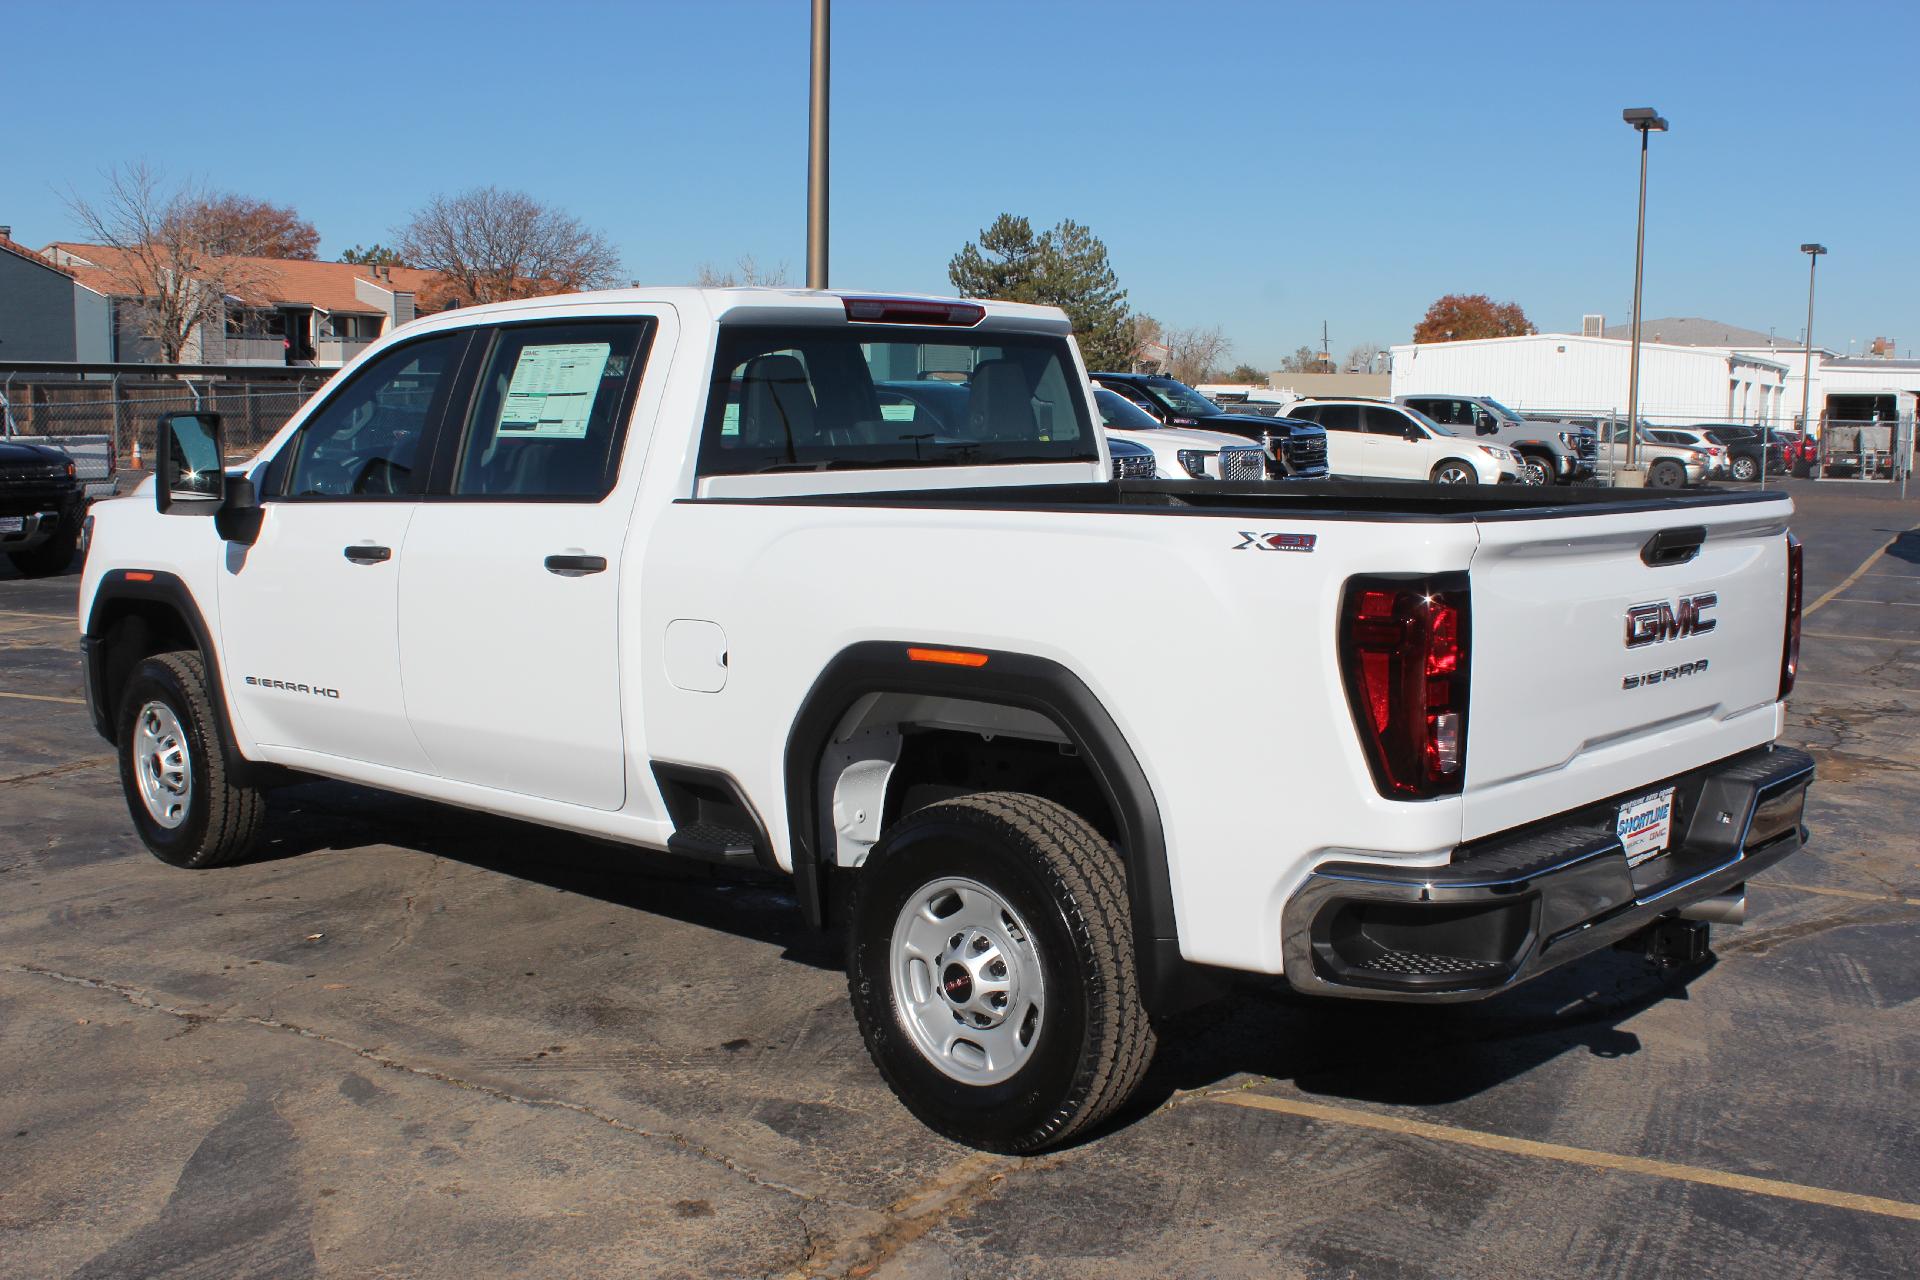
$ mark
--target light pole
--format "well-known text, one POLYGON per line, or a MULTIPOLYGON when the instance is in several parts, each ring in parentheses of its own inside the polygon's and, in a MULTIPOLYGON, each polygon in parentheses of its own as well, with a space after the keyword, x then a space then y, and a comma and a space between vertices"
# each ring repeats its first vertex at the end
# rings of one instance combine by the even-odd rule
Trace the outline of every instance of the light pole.
POLYGON ((1805 362, 1803 374, 1803 404, 1800 422, 1803 440, 1813 440, 1813 433, 1809 415, 1811 378, 1812 334, 1814 302, 1815 275, 1818 257, 1828 252, 1825 246, 1817 243, 1803 243, 1799 249, 1809 256, 1809 298, 1807 324, 1805 334, 1805 362))
POLYGON ((1648 152, 1648 137, 1651 132, 1668 130, 1668 122, 1650 107, 1624 109, 1623 118, 1640 136, 1640 171, 1639 206, 1631 332, 1629 404, 1628 409, 1626 467, 1629 472, 1637 471, 1638 378, 1641 336, 1641 315, 1648 152))
POLYGON ((824 289, 828 284, 828 121, 830 58, 830 0, 812 0, 810 64, 810 123, 808 165, 807 243, 807 288, 824 289))

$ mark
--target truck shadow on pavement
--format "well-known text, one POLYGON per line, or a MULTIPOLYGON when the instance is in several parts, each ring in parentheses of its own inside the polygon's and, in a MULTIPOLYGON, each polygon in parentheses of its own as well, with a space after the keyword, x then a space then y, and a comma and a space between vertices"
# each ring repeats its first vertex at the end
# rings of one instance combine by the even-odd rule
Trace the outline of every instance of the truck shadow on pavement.
MULTIPOLYGON (((1636 1054, 1641 1041, 1621 1024, 1664 999, 1687 999, 1687 986, 1713 964, 1665 970, 1627 952, 1602 951, 1486 1001, 1442 1007, 1308 998, 1296 995, 1281 981, 1239 976, 1223 998, 1161 1021, 1156 1060, 1134 1101, 1086 1140, 1131 1125, 1178 1094, 1249 1077, 1289 1082, 1310 1094, 1391 1105, 1426 1106, 1472 1098, 1571 1052, 1608 1060, 1636 1054)), ((315 781, 275 790, 270 840, 253 861, 273 861, 325 850, 352 851, 391 845, 780 948, 785 961, 828 972, 842 969, 842 938, 806 928, 784 876, 721 868, 344 783, 315 781)))
POLYGON ((352 851, 380 845, 397 846, 634 910, 781 947, 784 959, 814 968, 838 971, 843 967, 839 938, 807 929, 785 876, 716 866, 340 782, 312 781, 272 791, 268 841, 249 862, 268 862, 326 850, 352 851))
POLYGON ((1435 1006, 1309 998, 1295 994, 1279 980, 1242 979, 1225 999, 1167 1019, 1160 1028, 1160 1050, 1143 1088, 1114 1125, 1124 1126, 1179 1092, 1214 1087, 1243 1076, 1289 1081, 1308 1094, 1389 1105, 1428 1106, 1462 1101, 1520 1077, 1563 1055, 1583 1051, 1593 1059, 1625 1058, 1641 1051, 1640 1038, 1621 1024, 1664 1000, 1688 998, 1688 986, 1715 963, 1663 969, 1634 954, 1602 950, 1484 1002, 1435 1006))

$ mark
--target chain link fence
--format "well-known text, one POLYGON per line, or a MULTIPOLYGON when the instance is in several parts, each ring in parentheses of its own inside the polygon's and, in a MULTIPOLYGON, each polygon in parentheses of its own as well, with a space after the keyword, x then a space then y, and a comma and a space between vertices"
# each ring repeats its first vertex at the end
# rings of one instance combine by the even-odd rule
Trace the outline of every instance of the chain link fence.
MULTIPOLYGON (((1712 479, 1754 480, 1782 476, 1902 480, 1915 468, 1915 424, 1912 416, 1861 422, 1817 416, 1811 437, 1800 428, 1797 412, 1791 426, 1744 421, 1722 410, 1689 412, 1665 405, 1664 412, 1643 414, 1637 456, 1644 460, 1650 446, 1714 444, 1726 451, 1722 471, 1712 479), (1771 444, 1762 460, 1759 444, 1763 429, 1771 444)), ((1615 409, 1527 407, 1518 409, 1526 418, 1542 423, 1565 422, 1595 430, 1603 443, 1598 456, 1598 478, 1608 483, 1611 471, 1625 464, 1625 414, 1615 409)))
POLYGON ((151 464, 158 419, 171 412, 219 412, 232 453, 249 455, 267 442, 332 373, 323 369, 303 378, 256 384, 233 378, 180 377, 148 380, 135 378, 46 380, 12 376, 0 380, 0 425, 10 435, 41 438, 72 453, 84 480, 99 480, 113 469, 139 469, 151 464))

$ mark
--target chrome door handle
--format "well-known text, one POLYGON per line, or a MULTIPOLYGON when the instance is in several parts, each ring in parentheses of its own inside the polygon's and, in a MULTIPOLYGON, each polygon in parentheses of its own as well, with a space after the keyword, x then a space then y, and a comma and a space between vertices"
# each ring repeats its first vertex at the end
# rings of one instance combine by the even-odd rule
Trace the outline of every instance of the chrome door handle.
POLYGON ((559 576, 574 577, 601 572, 607 568, 607 560, 600 556, 570 554, 548 555, 544 561, 546 570, 559 576))
POLYGON ((391 559, 392 553, 390 548, 384 546, 362 545, 351 545, 344 548, 344 555, 348 560, 358 564, 375 564, 385 562, 391 559))

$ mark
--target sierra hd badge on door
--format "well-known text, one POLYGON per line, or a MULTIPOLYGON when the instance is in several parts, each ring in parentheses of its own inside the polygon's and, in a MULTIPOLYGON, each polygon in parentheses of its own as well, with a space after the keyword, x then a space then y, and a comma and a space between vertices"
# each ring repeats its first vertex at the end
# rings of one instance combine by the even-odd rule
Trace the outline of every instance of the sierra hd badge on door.
POLYGON ((1625 646, 1630 650, 1669 640, 1707 633, 1715 629, 1718 620, 1705 615, 1718 604, 1717 592, 1680 597, 1677 602, 1659 601, 1633 605, 1626 612, 1625 646))

